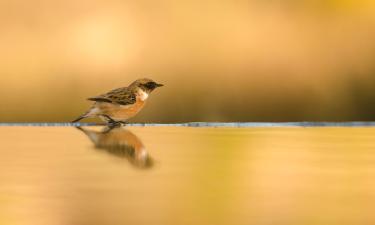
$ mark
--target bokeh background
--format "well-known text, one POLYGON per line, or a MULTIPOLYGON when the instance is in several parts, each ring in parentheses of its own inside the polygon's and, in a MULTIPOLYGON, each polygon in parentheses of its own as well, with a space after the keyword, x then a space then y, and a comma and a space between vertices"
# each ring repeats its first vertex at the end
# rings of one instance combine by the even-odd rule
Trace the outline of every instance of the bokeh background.
POLYGON ((229 121, 320 121, 375 120, 375 3, 371 0, 220 0, 213 1, 181 0, 139 0, 135 1, 105 0, 66 0, 62 1, 40 0, 0 0, 0 93, 1 97, 0 122, 70 121, 86 110, 90 104, 85 99, 128 84, 136 78, 148 77, 165 84, 162 89, 155 91, 145 109, 131 121, 144 122, 229 121))

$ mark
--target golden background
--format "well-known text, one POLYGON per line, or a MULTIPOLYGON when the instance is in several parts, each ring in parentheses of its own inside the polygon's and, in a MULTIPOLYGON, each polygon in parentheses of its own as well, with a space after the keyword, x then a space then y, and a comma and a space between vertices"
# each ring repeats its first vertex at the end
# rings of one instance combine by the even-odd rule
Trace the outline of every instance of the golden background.
POLYGON ((375 81, 375 2, 368 0, 268 0, 219 0, 215 1, 173 0, 150 1, 80 0, 53 1, 41 0, 0 0, 0 93, 1 97, 0 122, 70 121, 86 110, 90 104, 85 99, 128 84, 137 78, 148 77, 166 85, 155 92, 145 109, 132 121, 149 122, 226 121, 370 120, 375 119, 374 93, 375 81))

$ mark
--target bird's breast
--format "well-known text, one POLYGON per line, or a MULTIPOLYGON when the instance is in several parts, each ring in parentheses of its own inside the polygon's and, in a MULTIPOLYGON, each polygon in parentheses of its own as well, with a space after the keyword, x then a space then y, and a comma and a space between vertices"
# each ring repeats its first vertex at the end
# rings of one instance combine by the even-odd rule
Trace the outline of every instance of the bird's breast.
POLYGON ((137 100, 134 104, 128 105, 120 105, 109 103, 100 103, 98 106, 102 114, 106 115, 117 121, 121 121, 126 120, 134 116, 142 109, 145 104, 145 101, 141 101, 141 100, 137 98, 137 100))

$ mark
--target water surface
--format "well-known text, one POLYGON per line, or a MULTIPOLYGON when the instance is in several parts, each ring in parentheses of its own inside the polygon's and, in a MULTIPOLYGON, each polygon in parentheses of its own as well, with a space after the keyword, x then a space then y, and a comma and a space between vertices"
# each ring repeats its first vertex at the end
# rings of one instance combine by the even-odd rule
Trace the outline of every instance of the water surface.
POLYGON ((283 224, 288 225, 331 224, 375 224, 375 216, 373 212, 375 199, 375 128, 331 127, 319 128, 275 127, 221 128, 199 127, 136 127, 120 128, 109 131, 99 127, 84 127, 80 129, 72 127, 14 127, 2 126, 0 130, 0 225, 44 225, 155 224, 165 225, 225 224, 244 225, 283 224))

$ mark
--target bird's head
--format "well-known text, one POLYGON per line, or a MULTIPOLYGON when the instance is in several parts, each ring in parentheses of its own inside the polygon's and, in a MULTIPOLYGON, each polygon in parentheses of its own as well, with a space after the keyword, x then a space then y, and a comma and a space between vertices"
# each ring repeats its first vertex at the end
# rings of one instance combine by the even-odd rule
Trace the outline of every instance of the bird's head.
POLYGON ((129 86, 135 88, 139 89, 138 88, 147 93, 150 93, 155 89, 164 85, 162 84, 156 83, 156 82, 150 79, 146 78, 142 78, 135 81, 129 86))

